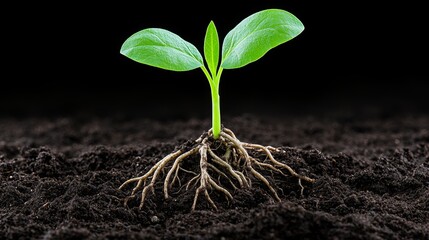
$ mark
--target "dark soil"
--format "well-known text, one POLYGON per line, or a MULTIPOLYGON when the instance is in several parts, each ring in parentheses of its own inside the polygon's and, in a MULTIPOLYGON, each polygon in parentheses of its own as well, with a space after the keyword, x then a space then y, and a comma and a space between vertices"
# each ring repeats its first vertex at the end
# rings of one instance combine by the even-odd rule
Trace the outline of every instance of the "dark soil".
POLYGON ((298 172, 316 179, 315 184, 306 184, 303 197, 296 179, 286 178, 279 182, 281 202, 273 202, 263 185, 254 184, 253 189, 233 192, 236 201, 229 203, 223 198, 215 198, 219 211, 213 211, 204 199, 200 199, 195 212, 190 212, 194 191, 182 192, 165 201, 162 194, 162 183, 158 184, 142 210, 138 209, 139 199, 131 200, 126 208, 123 201, 130 193, 131 187, 119 191, 118 187, 128 178, 139 176, 156 162, 176 148, 198 137, 210 127, 210 119, 183 119, 179 121, 164 121, 139 118, 63 117, 1 118, 0 126, 0 239, 429 239, 429 117, 425 115, 377 116, 364 118, 342 116, 318 117, 305 116, 266 118, 247 116, 224 118, 224 125, 233 130, 239 139, 246 142, 282 147, 286 153, 275 155, 277 159, 288 164, 298 172))

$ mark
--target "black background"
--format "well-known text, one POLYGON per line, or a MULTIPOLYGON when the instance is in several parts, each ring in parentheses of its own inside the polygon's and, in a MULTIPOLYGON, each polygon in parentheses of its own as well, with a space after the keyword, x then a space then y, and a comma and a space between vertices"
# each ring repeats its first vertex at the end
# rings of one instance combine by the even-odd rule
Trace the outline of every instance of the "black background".
POLYGON ((185 117, 190 116, 209 117, 211 112, 209 84, 199 69, 187 72, 172 72, 139 64, 119 54, 120 45, 132 34, 147 27, 159 27, 172 31, 193 44, 202 52, 204 36, 208 24, 212 19, 217 27, 221 41, 228 31, 250 14, 269 8, 280 8, 295 14, 305 25, 305 31, 296 38, 270 51, 258 61, 239 69, 225 70, 222 77, 220 90, 223 114, 257 113, 276 115, 333 111, 428 112, 427 31, 425 9, 419 1, 390 2, 370 1, 241 1, 170 1, 114 1, 110 3, 79 2, 33 3, 14 2, 15 6, 3 7, 2 26, 2 68, 0 106, 1 114, 6 116, 36 114, 40 115, 85 113, 110 114, 134 113, 149 117, 185 117))

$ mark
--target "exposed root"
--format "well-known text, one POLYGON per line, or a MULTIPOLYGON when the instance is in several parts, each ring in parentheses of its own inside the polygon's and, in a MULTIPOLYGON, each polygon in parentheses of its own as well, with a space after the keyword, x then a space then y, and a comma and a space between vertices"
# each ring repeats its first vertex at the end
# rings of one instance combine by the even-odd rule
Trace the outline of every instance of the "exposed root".
POLYGON ((287 176, 284 170, 294 177, 298 178, 298 183, 301 188, 301 194, 303 194, 304 187, 302 181, 313 183, 314 179, 296 173, 291 167, 284 163, 277 161, 272 154, 274 152, 280 152, 283 150, 269 146, 247 143, 239 141, 233 132, 227 128, 223 128, 218 140, 213 139, 211 130, 199 137, 192 148, 187 150, 181 149, 174 152, 168 155, 155 164, 147 173, 139 177, 129 179, 122 184, 119 189, 123 188, 128 184, 136 182, 131 194, 125 201, 125 205, 127 205, 128 200, 135 197, 137 192, 142 188, 140 204, 141 209, 149 192, 154 193, 154 185, 159 178, 161 173, 168 169, 167 173, 164 180, 163 189, 165 199, 169 198, 169 192, 177 182, 179 186, 179 191, 184 187, 187 192, 190 188, 195 188, 195 195, 191 210, 195 210, 199 196, 203 194, 208 203, 216 210, 217 206, 210 196, 211 191, 215 191, 225 196, 228 202, 234 200, 230 191, 239 188, 250 188, 252 185, 251 179, 259 180, 266 186, 275 200, 280 201, 275 185, 268 180, 260 171, 266 171, 287 176), (199 155, 199 172, 184 169, 181 165, 183 161, 195 155, 199 155), (181 171, 195 176, 182 183, 181 176, 179 176, 181 171), (252 152, 259 152, 266 156, 266 159, 259 159, 248 154, 252 152), (218 151, 224 151, 222 155, 218 155, 218 151), (230 186, 223 186, 222 183, 225 183, 230 186))

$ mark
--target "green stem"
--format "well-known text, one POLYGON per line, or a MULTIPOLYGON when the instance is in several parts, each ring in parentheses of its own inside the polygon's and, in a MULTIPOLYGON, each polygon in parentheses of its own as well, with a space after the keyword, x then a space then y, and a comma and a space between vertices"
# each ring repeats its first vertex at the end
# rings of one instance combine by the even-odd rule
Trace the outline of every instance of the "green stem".
POLYGON ((212 88, 211 94, 212 98, 212 127, 213 135, 214 139, 217 139, 219 137, 221 130, 221 123, 220 104, 220 97, 218 92, 218 88, 216 87, 217 88, 212 88))
POLYGON ((214 139, 218 139, 220 135, 221 129, 221 117, 220 106, 219 85, 220 77, 223 69, 221 68, 219 69, 218 74, 212 77, 204 66, 201 67, 201 68, 209 81, 210 86, 211 90, 212 106, 212 129, 213 137, 214 139))

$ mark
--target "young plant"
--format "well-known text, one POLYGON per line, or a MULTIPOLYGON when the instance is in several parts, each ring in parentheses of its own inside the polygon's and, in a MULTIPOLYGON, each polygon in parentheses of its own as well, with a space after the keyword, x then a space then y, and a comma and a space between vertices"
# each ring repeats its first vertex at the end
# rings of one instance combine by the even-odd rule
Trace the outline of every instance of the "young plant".
POLYGON ((120 189, 132 182, 137 182, 130 197, 134 197, 137 192, 142 188, 140 208, 142 208, 149 191, 154 191, 154 185, 163 170, 169 168, 164 180, 164 197, 169 198, 169 191, 176 183, 180 185, 185 181, 185 189, 196 188, 192 210, 194 210, 199 196, 202 192, 213 208, 217 209, 216 205, 209 195, 208 189, 215 190, 224 195, 229 200, 233 200, 230 188, 237 189, 237 184, 242 188, 250 188, 253 180, 260 180, 269 190, 273 198, 280 201, 274 184, 267 180, 255 167, 268 172, 282 174, 285 169, 293 176, 297 178, 301 187, 301 180, 314 183, 314 179, 299 174, 286 164, 279 161, 273 157, 272 152, 281 152, 281 149, 257 144, 241 142, 230 129, 222 128, 221 119, 219 88, 220 79, 224 69, 233 69, 242 67, 257 60, 263 56, 271 49, 294 38, 304 30, 304 26, 299 19, 289 12, 279 9, 266 9, 253 14, 244 19, 225 36, 221 50, 217 30, 212 20, 207 27, 204 42, 204 59, 196 47, 179 36, 167 30, 159 28, 150 28, 144 29, 130 36, 122 45, 120 53, 129 58, 140 63, 167 70, 176 71, 187 71, 200 68, 208 80, 211 89, 212 109, 212 128, 197 139, 192 147, 184 147, 166 156, 151 168, 147 173, 142 176, 127 180, 121 185, 120 189), (181 165, 186 158, 199 154, 200 162, 197 172, 184 169, 181 165), (265 158, 261 160, 250 154, 261 153, 265 154, 265 158), (195 175, 191 177, 184 177, 186 181, 181 180, 179 173, 195 175), (215 143, 216 147, 212 148, 215 143))

